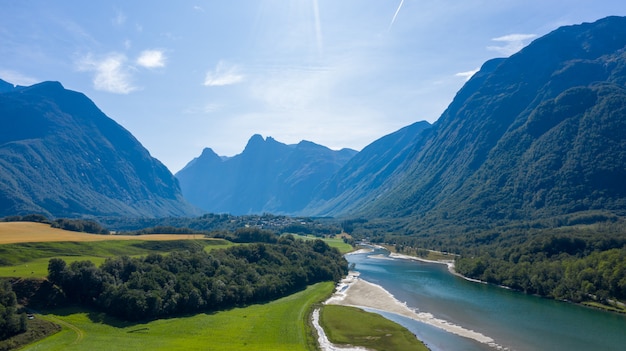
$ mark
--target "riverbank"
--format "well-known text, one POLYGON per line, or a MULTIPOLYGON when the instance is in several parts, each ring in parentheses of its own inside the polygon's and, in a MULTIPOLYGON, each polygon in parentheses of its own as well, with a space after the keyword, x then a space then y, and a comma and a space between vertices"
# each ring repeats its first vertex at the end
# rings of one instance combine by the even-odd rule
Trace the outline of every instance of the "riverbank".
POLYGON ((322 351, 369 351, 368 349, 360 347, 342 347, 331 343, 326 334, 323 328, 321 327, 319 319, 320 319, 320 309, 318 308, 313 311, 312 316, 312 323, 316 331, 318 336, 317 340, 319 346, 322 351))
MULTIPOLYGON (((402 254, 391 252, 389 247, 379 246, 374 246, 389 251, 389 257, 399 259, 416 261, 428 263, 443 264, 447 265, 448 271, 452 274, 458 277, 471 282, 483 284, 491 284, 491 283, 477 279, 467 277, 455 271, 455 264, 453 260, 431 260, 409 255, 402 254)), ((626 304, 619 301, 609 300, 610 305, 600 303, 595 300, 593 296, 590 296, 590 300, 574 303, 579 305, 612 313, 626 314, 626 304)), ((493 284, 493 285, 503 289, 514 290, 506 285, 493 284)), ((548 297, 535 294, 534 296, 544 298, 548 297)), ((560 300, 569 303, 573 303, 572 301, 566 300, 560 300)), ((379 256, 370 256, 376 258, 379 256)))
POLYGON ((392 294, 380 286, 360 279, 358 272, 351 272, 348 276, 342 280, 333 296, 326 301, 326 304, 334 304, 357 307, 371 310, 391 313, 406 317, 463 337, 471 339, 498 349, 504 349, 491 338, 478 332, 471 330, 462 327, 434 317, 431 313, 419 312, 398 301, 392 294))
MULTIPOLYGON (((428 263, 443 264, 447 266, 449 272, 454 275, 461 278, 472 282, 484 284, 488 284, 487 282, 480 280, 472 278, 467 277, 457 272, 456 273, 454 260, 430 260, 414 256, 407 255, 390 252, 389 257, 394 258, 401 259, 410 260, 428 263)), ((383 248, 388 250, 387 248, 381 247, 383 248)))

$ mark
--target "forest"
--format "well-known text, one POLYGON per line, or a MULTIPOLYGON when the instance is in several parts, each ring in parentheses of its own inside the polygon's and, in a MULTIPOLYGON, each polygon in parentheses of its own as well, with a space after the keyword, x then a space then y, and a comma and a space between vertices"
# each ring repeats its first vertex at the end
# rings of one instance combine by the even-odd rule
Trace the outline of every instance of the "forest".
POLYGON ((597 213, 579 213, 551 219, 531 221, 520 221, 499 225, 476 222, 469 224, 449 225, 443 230, 435 225, 417 230, 411 228, 411 224, 391 221, 354 221, 352 231, 354 238, 366 238, 373 242, 394 244, 397 252, 409 254, 427 254, 426 248, 449 253, 456 262, 456 271, 464 276, 507 287, 517 290, 550 298, 579 302, 591 300, 610 305, 612 300, 626 300, 626 220, 597 213))
POLYGON ((139 258, 123 257, 109 258, 99 268, 89 261, 78 261, 68 264, 61 259, 55 258, 49 261, 48 280, 56 286, 65 299, 87 307, 95 308, 121 319, 131 321, 146 320, 190 313, 215 311, 237 306, 270 301, 303 289, 308 285, 323 281, 339 281, 347 272, 347 262, 337 249, 331 248, 321 240, 306 240, 296 239, 291 235, 283 235, 273 243, 256 243, 215 250, 208 253, 202 250, 175 251, 166 255, 154 254, 139 258))

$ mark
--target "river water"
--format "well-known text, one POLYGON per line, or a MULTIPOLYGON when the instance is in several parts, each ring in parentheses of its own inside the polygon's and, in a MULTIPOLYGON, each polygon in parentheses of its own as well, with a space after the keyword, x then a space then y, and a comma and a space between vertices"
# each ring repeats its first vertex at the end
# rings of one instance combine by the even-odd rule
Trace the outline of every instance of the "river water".
MULTIPOLYGON (((347 260, 355 265, 361 279, 380 285, 409 307, 432 314, 437 318, 481 333, 492 338, 503 350, 529 351, 544 350, 556 351, 626 350, 626 315, 614 314, 564 302, 536 297, 490 285, 471 282, 449 273, 445 265, 389 258, 386 250, 377 249, 373 252, 347 255, 347 260)), ((414 320, 384 312, 386 317, 402 324, 424 341, 433 351, 466 350, 494 350, 494 347, 452 334, 414 320)))

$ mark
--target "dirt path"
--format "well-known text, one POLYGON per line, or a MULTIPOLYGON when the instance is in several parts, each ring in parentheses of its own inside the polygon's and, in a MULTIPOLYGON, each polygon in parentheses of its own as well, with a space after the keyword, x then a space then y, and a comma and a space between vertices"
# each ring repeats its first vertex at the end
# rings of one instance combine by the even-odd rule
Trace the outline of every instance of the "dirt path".
POLYGON ((74 325, 68 322, 62 320, 56 317, 49 315, 44 315, 46 316, 38 315, 45 319, 52 322, 63 326, 69 329, 70 329, 76 333, 76 339, 71 343, 74 344, 79 344, 82 340, 84 338, 85 332, 81 329, 74 325))

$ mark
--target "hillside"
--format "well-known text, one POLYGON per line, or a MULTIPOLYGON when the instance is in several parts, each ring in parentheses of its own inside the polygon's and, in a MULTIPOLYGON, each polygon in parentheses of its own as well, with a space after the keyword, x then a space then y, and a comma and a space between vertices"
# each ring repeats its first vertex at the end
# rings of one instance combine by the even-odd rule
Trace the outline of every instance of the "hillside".
POLYGON ((314 195, 318 186, 329 178, 357 153, 353 150, 347 149, 336 151, 308 141, 303 141, 295 145, 287 145, 279 142, 270 137, 264 138, 259 135, 253 135, 241 154, 228 158, 222 158, 210 149, 205 149, 199 157, 193 160, 175 175, 180 182, 183 194, 191 203, 207 211, 217 213, 247 214, 268 212, 275 213, 295 213, 305 207, 314 195))
POLYGON ((324 215, 338 213, 348 213, 363 206, 366 200, 373 198, 389 189, 392 185, 392 176, 406 160, 422 139, 422 132, 428 129, 431 125, 425 121, 420 121, 408 126, 388 135, 384 136, 367 146, 349 161, 327 181, 323 183, 312 201, 302 212, 307 214, 324 215))
MULTIPOLYGON (((331 214, 382 218, 405 218, 409 224, 408 233, 438 226, 443 231, 449 231, 449 224, 487 225, 502 221, 547 219, 573 213, 587 212, 624 215, 626 198, 626 135, 622 132, 626 126, 626 18, 611 17, 596 22, 564 27, 536 40, 518 53, 508 58, 489 61, 459 92, 438 121, 421 135, 422 141, 413 145, 398 170, 382 180, 388 186, 383 192, 361 193, 360 206, 350 211, 340 209, 331 214)), ((351 190, 343 190, 332 201, 341 202, 354 196, 351 190)), ((366 168, 371 165, 365 161, 359 168, 366 168)))
POLYGON ((27 87, 15 87, 0 80, 0 117, 3 127, 0 131, 0 216, 38 213, 55 217, 112 216, 146 216, 151 217, 198 214, 197 210, 183 199, 177 181, 164 165, 150 156, 149 152, 126 130, 103 113, 83 94, 65 89, 59 82, 46 82, 27 87))

